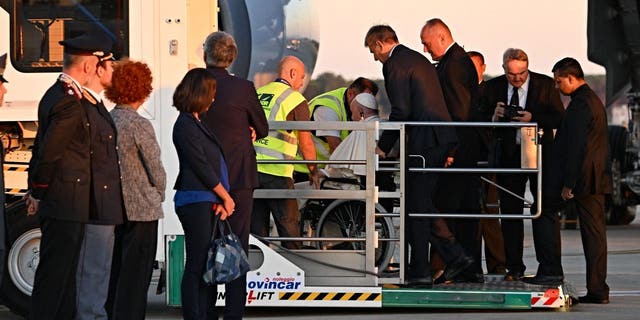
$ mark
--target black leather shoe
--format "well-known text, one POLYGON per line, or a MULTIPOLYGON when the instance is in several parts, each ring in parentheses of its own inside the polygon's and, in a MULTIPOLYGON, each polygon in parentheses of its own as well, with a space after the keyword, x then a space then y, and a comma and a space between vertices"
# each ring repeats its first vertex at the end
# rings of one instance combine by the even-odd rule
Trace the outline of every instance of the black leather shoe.
POLYGON ((540 275, 535 275, 537 276, 529 277, 523 277, 521 280, 526 283, 530 284, 541 285, 547 285, 552 286, 559 285, 563 283, 564 277, 562 276, 540 275))
POLYGON ((410 287, 423 288, 427 288, 432 287, 433 282, 431 277, 425 277, 421 278, 409 278, 408 281, 407 285, 410 287))
POLYGON ((579 302, 582 303, 602 304, 607 304, 610 302, 609 301, 608 297, 603 298, 594 296, 587 294, 587 295, 579 297, 579 302))
POLYGON ((474 260, 473 258, 465 254, 462 254, 452 262, 447 265, 445 269, 444 276, 446 280, 451 280, 461 273, 467 269, 473 264, 474 260))
POLYGON ((504 276, 504 280, 507 281, 520 281, 523 277, 523 273, 519 272, 509 272, 504 276))
POLYGON ((454 282, 457 283, 484 283, 484 275, 480 273, 464 272, 454 278, 454 282))

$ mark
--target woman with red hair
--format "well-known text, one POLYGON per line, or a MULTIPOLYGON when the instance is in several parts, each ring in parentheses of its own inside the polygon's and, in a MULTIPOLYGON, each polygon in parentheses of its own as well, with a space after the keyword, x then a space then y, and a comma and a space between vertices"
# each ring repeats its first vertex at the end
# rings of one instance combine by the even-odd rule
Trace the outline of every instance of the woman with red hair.
POLYGON ((143 62, 125 61, 114 65, 112 86, 105 91, 105 96, 117 104, 111 112, 118 134, 117 142, 124 204, 126 214, 124 223, 116 227, 116 235, 107 308, 109 319, 144 319, 147 300, 147 293, 151 279, 157 244, 158 220, 163 217, 162 206, 166 183, 166 174, 161 162, 159 146, 151 122, 140 115, 137 111, 149 96, 152 90, 152 75, 148 66, 143 62))

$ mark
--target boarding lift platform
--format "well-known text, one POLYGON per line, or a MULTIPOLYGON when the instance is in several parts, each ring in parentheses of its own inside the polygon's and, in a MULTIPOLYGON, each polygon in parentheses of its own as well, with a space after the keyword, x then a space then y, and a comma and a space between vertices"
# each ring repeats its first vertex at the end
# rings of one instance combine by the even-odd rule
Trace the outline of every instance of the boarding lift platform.
MULTIPOLYGON (((366 166, 366 184, 362 190, 289 190, 259 189, 254 192, 254 198, 280 198, 313 199, 320 201, 332 201, 322 214, 321 222, 334 218, 333 232, 323 232, 319 222, 312 235, 298 238, 270 237, 259 240, 251 235, 249 258, 252 270, 247 274, 247 306, 274 307, 364 307, 368 308, 401 307, 469 309, 542 309, 570 310, 572 296, 576 297, 575 290, 566 282, 558 286, 543 286, 504 281, 502 275, 485 275, 485 283, 456 283, 435 285, 430 288, 412 288, 405 286, 406 278, 404 264, 407 248, 403 230, 406 222, 405 203, 406 174, 421 172, 492 173, 536 173, 538 177, 538 194, 537 203, 541 203, 541 146, 537 144, 539 132, 536 123, 479 123, 429 122, 270 122, 270 130, 366 130, 366 150, 370 150, 365 160, 334 160, 316 161, 294 160, 268 160, 260 163, 293 163, 357 164, 366 166), (526 168, 406 168, 406 157, 399 157, 399 161, 379 161, 374 152, 379 130, 400 130, 400 154, 406 154, 406 130, 412 126, 518 127, 534 130, 531 136, 537 150, 533 166, 526 168), (392 192, 381 192, 375 186, 375 171, 396 171, 399 176, 399 190, 392 192), (312 245, 299 250, 287 250, 277 244, 282 240, 299 241, 312 245), (399 200, 393 213, 388 213, 377 203, 379 198, 394 198, 399 200), (381 261, 380 257, 386 257, 396 261, 381 261), (395 227, 388 230, 390 220, 395 227)), ((182 234, 166 236, 167 305, 180 306, 180 288, 185 256, 182 234)), ((534 214, 493 214, 409 213, 410 217, 533 219, 540 217, 541 208, 534 214)), ((224 285, 218 286, 217 306, 224 305, 224 285)))

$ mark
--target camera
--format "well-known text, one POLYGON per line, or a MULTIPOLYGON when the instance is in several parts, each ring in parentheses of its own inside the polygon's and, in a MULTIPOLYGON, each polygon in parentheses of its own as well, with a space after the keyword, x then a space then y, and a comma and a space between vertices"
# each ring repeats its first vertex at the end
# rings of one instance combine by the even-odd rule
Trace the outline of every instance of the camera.
POLYGON ((501 121, 505 122, 509 122, 513 120, 514 117, 518 117, 520 116, 519 111, 524 111, 524 109, 523 108, 516 105, 505 105, 504 108, 504 113, 502 119, 501 117, 501 121))

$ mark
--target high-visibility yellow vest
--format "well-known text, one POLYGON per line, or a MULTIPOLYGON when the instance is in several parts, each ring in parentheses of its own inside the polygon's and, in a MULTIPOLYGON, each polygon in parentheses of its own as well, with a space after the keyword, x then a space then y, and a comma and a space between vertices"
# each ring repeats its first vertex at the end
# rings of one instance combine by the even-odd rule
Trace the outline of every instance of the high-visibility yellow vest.
MULTIPOLYGON (((310 114, 312 115, 316 108, 320 106, 327 107, 333 110, 338 115, 339 121, 348 122, 346 108, 344 101, 345 95, 347 88, 343 87, 319 95, 313 98, 309 103, 310 114)), ((331 154, 329 144, 325 141, 316 136, 312 137, 316 150, 316 160, 327 160, 331 154)), ((296 164, 294 168, 296 172, 310 173, 306 164, 296 164)), ((340 139, 343 140, 348 136, 349 132, 348 130, 340 130, 340 139)), ((298 153, 296 159, 302 159, 302 156, 298 153)), ((318 167, 324 167, 324 164, 319 164, 318 167)))
MULTIPOLYGON (((301 94, 294 90, 289 86, 280 82, 272 82, 257 89, 258 97, 266 116, 269 121, 286 121, 287 115, 306 99, 301 94)), ((298 149, 298 141, 295 133, 284 130, 270 130, 268 136, 254 142, 254 147, 256 154, 258 160, 294 160, 298 149)), ((293 164, 258 164, 258 172, 285 177, 292 177, 293 173, 293 164)))

